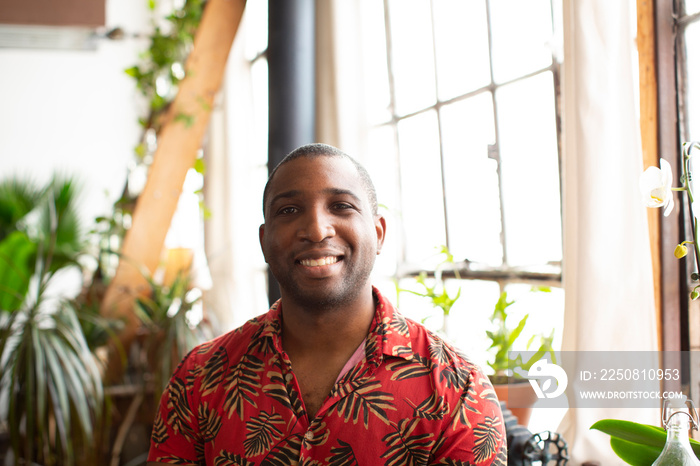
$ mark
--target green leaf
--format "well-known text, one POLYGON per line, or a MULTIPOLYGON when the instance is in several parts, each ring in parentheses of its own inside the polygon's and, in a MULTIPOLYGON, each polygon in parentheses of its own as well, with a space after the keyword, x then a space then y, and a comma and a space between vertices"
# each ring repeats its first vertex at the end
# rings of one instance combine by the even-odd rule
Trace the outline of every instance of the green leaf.
POLYGON ((521 320, 515 329, 512 330, 507 340, 507 346, 510 348, 521 333, 527 322, 529 315, 525 315, 521 320))
POLYGON ((124 70, 126 74, 137 79, 142 75, 138 66, 134 66, 124 70))
POLYGON ((183 122, 186 128, 190 128, 194 123, 196 118, 192 115, 181 113, 179 113, 175 116, 174 121, 177 122, 183 122))
POLYGON ((604 419, 593 424, 590 428, 598 430, 611 436, 616 437, 629 442, 645 445, 657 446, 662 448, 666 440, 666 434, 663 428, 650 425, 637 423, 629 421, 612 419, 604 419))
POLYGON ((33 271, 33 257, 37 251, 37 245, 30 240, 24 232, 14 231, 7 236, 0 244, 0 309, 12 311, 20 307, 28 290, 30 277, 33 271))
POLYGON ((661 453, 662 448, 635 443, 626 441, 616 437, 611 437, 610 442, 611 447, 618 457, 627 463, 634 466, 651 466, 661 453))
POLYGON ((194 163, 194 167, 193 167, 196 172, 202 174, 202 175, 206 174, 206 166, 205 162, 203 158, 197 158, 194 163))

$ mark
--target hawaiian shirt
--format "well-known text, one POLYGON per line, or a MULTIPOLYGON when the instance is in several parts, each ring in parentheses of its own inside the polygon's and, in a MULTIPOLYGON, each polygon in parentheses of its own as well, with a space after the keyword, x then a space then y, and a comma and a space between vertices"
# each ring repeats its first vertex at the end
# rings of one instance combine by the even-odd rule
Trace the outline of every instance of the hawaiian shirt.
POLYGON ((308 418, 290 360, 282 347, 281 332, 282 306, 279 301, 265 314, 254 319, 233 331, 195 348, 179 365, 162 396, 152 432, 149 461, 174 464, 230 466, 275 465, 507 465, 505 429, 499 404, 489 379, 457 350, 419 324, 404 317, 375 289, 376 314, 365 344, 365 356, 339 379, 314 418, 308 418))

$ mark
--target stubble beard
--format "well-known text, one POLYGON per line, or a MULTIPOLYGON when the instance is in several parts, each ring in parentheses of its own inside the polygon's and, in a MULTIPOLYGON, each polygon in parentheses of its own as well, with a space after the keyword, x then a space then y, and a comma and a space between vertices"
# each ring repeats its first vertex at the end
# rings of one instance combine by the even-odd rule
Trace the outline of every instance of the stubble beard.
POLYGON ((335 277, 336 284, 323 284, 315 289, 300 284, 291 271, 278 275, 273 273, 285 295, 290 299, 307 311, 316 313, 332 311, 357 300, 368 285, 375 261, 370 261, 351 268, 351 272, 344 277, 335 277))

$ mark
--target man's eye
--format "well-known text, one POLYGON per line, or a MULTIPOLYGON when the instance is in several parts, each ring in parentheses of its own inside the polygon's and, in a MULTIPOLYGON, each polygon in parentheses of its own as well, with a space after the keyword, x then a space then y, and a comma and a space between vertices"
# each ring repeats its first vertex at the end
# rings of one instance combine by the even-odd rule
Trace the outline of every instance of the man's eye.
POLYGON ((338 210, 343 210, 352 209, 353 207, 353 206, 347 203, 338 203, 334 205, 334 208, 338 210))
POLYGON ((295 213, 297 209, 294 207, 284 207, 278 210, 278 214, 283 215, 287 215, 295 213))

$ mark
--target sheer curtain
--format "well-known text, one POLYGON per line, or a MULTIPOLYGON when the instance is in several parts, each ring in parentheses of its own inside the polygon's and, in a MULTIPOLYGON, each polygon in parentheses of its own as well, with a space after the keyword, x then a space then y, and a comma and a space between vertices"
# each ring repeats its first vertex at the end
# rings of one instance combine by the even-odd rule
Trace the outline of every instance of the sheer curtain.
POLYGON ((266 269, 258 240, 258 228, 262 221, 262 190, 268 174, 265 162, 267 152, 265 98, 260 89, 266 90, 266 83, 254 82, 254 71, 247 53, 247 43, 253 35, 249 31, 257 25, 250 17, 256 13, 248 4, 229 56, 225 80, 213 110, 205 147, 206 172, 204 186, 205 205, 211 212, 211 216, 205 223, 205 238, 206 250, 213 286, 203 295, 208 318, 213 321, 216 333, 222 333, 242 325, 245 321, 268 310, 266 287, 266 269))
MULTIPOLYGON (((632 23, 634 3, 630 0, 611 2, 607 0, 564 0, 563 126, 564 130, 563 159, 563 192, 565 323, 563 345, 564 351, 654 351, 658 349, 649 243, 645 209, 640 200, 638 178, 642 171, 642 158, 638 117, 635 111, 634 88, 634 68, 636 61, 632 23)), ((588 429, 597 419, 618 418, 659 425, 658 410, 630 409, 579 409, 572 405, 559 429, 572 446, 571 453, 574 465, 590 459, 608 464, 620 462, 610 449, 608 436, 588 429)), ((570 379, 570 389, 577 387, 570 379)))

